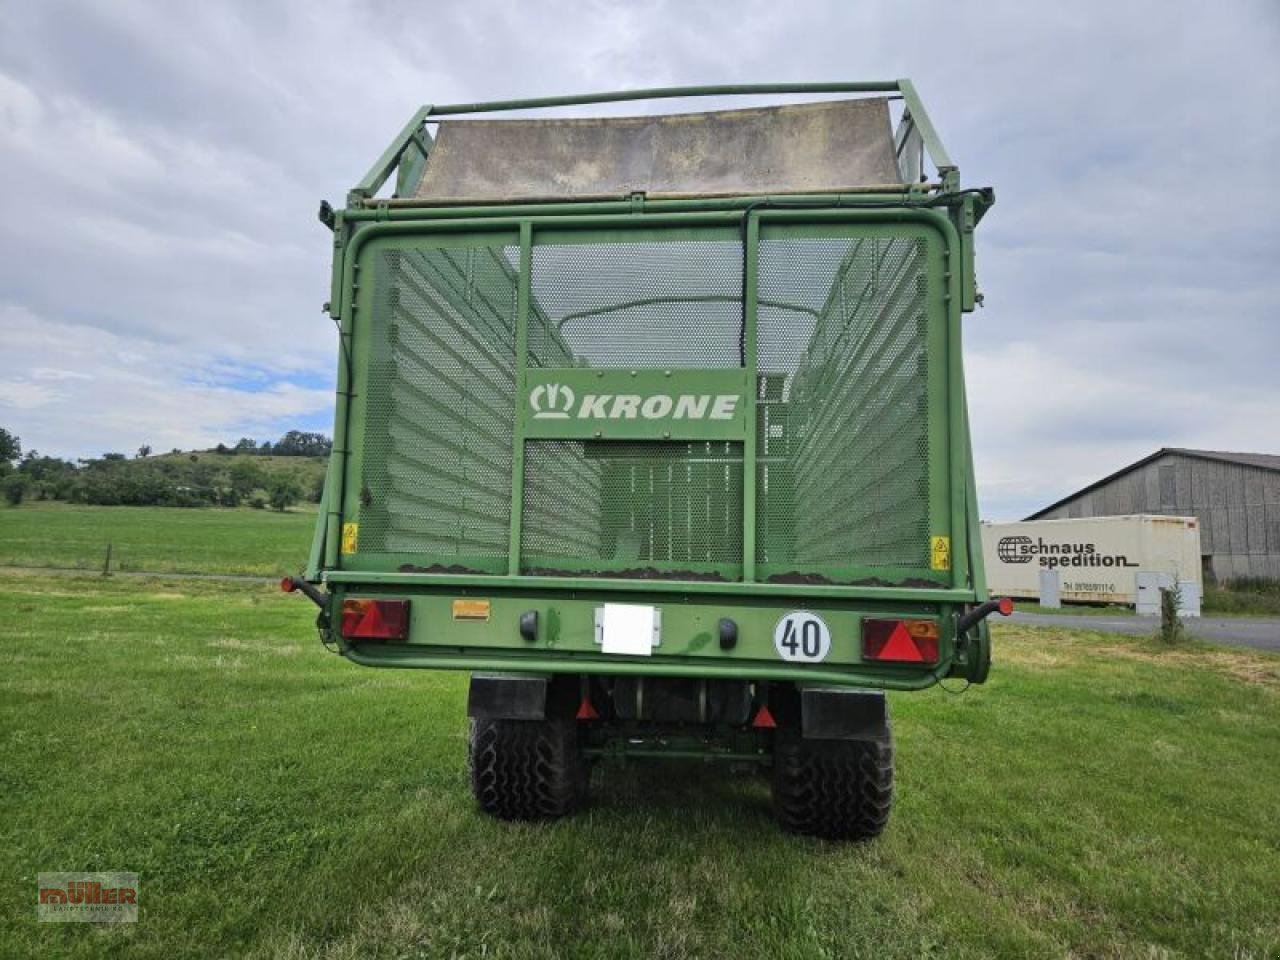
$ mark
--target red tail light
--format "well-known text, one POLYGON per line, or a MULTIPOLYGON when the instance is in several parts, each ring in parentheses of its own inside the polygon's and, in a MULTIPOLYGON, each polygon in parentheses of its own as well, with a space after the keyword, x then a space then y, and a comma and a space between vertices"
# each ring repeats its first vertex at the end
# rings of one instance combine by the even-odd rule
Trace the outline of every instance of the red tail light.
POLYGON ((864 619, 862 623, 863 645, 863 656, 865 660, 885 662, 920 663, 936 663, 938 659, 938 624, 931 620, 894 620, 864 619))
POLYGON ((400 640, 407 638, 408 626, 409 600, 345 599, 341 605, 341 632, 345 639, 367 639, 400 640))

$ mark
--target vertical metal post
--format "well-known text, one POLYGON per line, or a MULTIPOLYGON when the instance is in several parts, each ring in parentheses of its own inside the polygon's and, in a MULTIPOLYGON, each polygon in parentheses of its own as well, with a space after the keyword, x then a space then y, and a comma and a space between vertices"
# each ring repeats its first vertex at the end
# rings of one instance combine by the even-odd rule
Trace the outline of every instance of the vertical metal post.
POLYGON ((516 401, 514 413, 513 434, 511 519, 509 547, 508 572, 513 576, 520 574, 521 537, 524 477, 524 446, 523 405, 527 390, 526 381, 526 370, 528 351, 528 321, 530 309, 532 226, 530 221, 524 220, 519 224, 520 263, 517 281, 517 313, 516 317, 515 362, 516 401))
POLYGON ((747 429, 743 449, 743 582, 754 582, 756 574, 756 509, 758 414, 757 409, 758 391, 757 310, 759 217, 755 212, 747 212, 745 237, 744 328, 744 365, 746 369, 746 413, 747 429))
POLYGON ((950 512, 951 516, 952 560, 951 582, 953 586, 967 584, 972 573, 970 558, 971 541, 975 549, 980 550, 976 520, 970 520, 970 503, 976 503, 973 481, 972 451, 970 447, 962 348, 962 318, 960 308, 960 280, 956 272, 961 268, 958 243, 948 242, 943 275, 947 357, 946 379, 947 385, 947 457, 951 495, 950 512), (976 523, 971 531, 970 522, 976 523))
POLYGON ((344 244, 340 251, 335 250, 335 256, 340 257, 341 285, 337 303, 339 332, 338 363, 333 440, 326 476, 326 488, 328 494, 324 548, 324 568, 328 570, 336 569, 339 564, 340 528, 346 488, 345 478, 349 460, 348 418, 354 373, 349 362, 354 346, 354 315, 357 307, 358 285, 358 264, 349 244, 344 244))

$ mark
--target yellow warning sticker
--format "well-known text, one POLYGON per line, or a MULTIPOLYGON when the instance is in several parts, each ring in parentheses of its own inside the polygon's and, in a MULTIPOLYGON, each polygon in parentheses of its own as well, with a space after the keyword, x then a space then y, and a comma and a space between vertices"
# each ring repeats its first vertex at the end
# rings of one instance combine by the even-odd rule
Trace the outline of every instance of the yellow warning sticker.
POLYGON ((357 552, 358 534, 358 523, 350 522, 343 524, 341 546, 341 552, 344 554, 353 554, 357 552))
POLYGON ((951 544, 949 536, 932 536, 931 541, 931 569, 945 571, 951 569, 951 544))
POLYGON ((490 619, 491 605, 489 600, 461 599, 455 599, 452 603, 452 615, 454 620, 488 621, 490 619))

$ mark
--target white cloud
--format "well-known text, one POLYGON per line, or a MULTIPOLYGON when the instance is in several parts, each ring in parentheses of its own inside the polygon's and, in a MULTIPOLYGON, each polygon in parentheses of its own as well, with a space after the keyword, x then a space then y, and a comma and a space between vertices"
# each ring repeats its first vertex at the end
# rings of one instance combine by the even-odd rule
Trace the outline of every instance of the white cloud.
POLYGON ((1165 444, 1280 451, 1277 404, 1280 201, 1265 183, 1280 140, 1273 107, 1280 99, 1280 8, 1268 0, 1228 5, 1144 2, 1047 6, 1000 0, 966 10, 927 0, 877 5, 745 2, 736 4, 455 2, 414 13, 384 0, 313 5, 296 0, 169 7, 128 0, 78 2, 13 5, 0 38, 0 182, 6 183, 6 213, 0 228, 0 340, 7 363, 0 388, 0 421, 43 450, 70 454, 200 443, 278 431, 328 408, 335 340, 318 306, 328 295, 329 236, 314 220, 319 198, 340 199, 418 104, 665 84, 913 76, 968 183, 996 186, 999 203, 979 228, 979 273, 989 307, 964 321, 980 488, 986 514, 1018 516, 1165 444))
POLYGON ((86 457, 109 451, 131 451, 145 442, 158 449, 204 447, 243 436, 275 437, 282 427, 325 417, 333 404, 330 390, 310 388, 276 377, 267 382, 252 369, 239 379, 255 382, 253 391, 228 385, 238 368, 228 363, 192 357, 181 344, 133 344, 111 332, 52 320, 21 309, 0 307, 0 330, 11 375, 0 380, 0 405, 7 427, 24 439, 24 448, 86 457), (55 359, 58 368, 35 367, 38 359, 55 359))

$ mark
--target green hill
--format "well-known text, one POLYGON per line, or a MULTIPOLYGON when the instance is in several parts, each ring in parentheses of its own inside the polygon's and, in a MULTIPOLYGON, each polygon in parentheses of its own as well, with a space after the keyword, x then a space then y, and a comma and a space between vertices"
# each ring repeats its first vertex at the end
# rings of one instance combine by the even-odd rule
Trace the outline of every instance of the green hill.
POLYGON ((198 451, 175 452, 153 455, 146 459, 153 461, 173 461, 204 464, 219 470, 229 470, 238 462, 247 461, 258 466, 270 479, 280 474, 292 474, 308 493, 323 478, 327 465, 327 456, 284 456, 229 453, 222 453, 212 450, 198 451))

